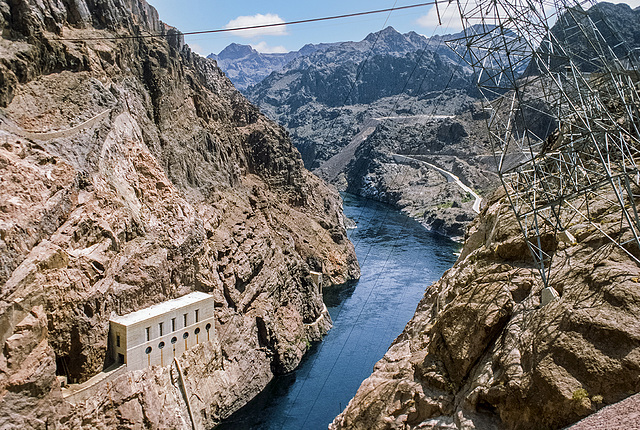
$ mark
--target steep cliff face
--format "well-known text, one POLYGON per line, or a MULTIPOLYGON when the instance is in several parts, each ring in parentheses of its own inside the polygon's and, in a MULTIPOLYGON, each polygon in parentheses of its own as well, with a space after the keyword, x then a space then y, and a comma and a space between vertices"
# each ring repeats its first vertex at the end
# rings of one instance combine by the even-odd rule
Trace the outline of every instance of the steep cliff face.
MULTIPOLYGON (((542 305, 540 297, 542 287, 512 213, 503 196, 497 195, 472 225, 463 251, 455 265, 436 283, 428 288, 414 316, 349 404, 329 428, 336 429, 407 429, 422 428, 445 429, 526 429, 561 428, 607 404, 614 403, 640 390, 640 326, 638 322, 640 268, 619 248, 607 243, 593 226, 575 221, 570 228, 576 243, 543 237, 546 248, 555 252, 549 283, 561 294, 558 300, 542 305)), ((631 238, 631 231, 620 228, 620 214, 603 201, 592 206, 602 229, 614 237, 631 238)), ((628 248, 637 256, 639 250, 628 248)))
POLYGON ((183 393, 177 383, 175 367, 130 372, 97 387, 90 399, 69 403, 55 378, 64 374, 73 382, 83 382, 109 365, 107 338, 111 313, 123 314, 199 289, 216 298, 216 340, 200 344, 181 358, 196 424, 209 428, 260 391, 274 375, 295 368, 311 341, 319 340, 331 323, 309 271, 323 271, 325 287, 359 276, 352 245, 346 239, 338 196, 307 172, 283 129, 270 122, 237 91, 213 62, 192 54, 177 31, 159 21, 156 11, 143 0, 55 1, 0 0, 0 107, 0 344, 0 428, 138 428, 188 428, 191 424, 183 393))

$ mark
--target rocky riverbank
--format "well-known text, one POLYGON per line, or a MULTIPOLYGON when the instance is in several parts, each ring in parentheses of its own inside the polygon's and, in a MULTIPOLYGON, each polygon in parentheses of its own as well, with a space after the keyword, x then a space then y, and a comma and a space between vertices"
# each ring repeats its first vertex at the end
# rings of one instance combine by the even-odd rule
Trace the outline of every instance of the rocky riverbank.
MULTIPOLYGON (((369 137, 360 144, 349 161, 331 177, 324 174, 322 166, 316 172, 347 191, 384 202, 392 205, 423 224, 427 229, 462 242, 467 227, 477 214, 476 195, 488 196, 498 185, 498 177, 492 170, 492 157, 482 119, 474 119, 472 105, 467 105, 465 111, 450 115, 423 115, 382 118, 369 137)), ((340 158, 345 150, 334 158, 340 158)))
MULTIPOLYGON (((560 293, 560 298, 545 305, 541 303, 542 284, 510 208, 502 195, 497 194, 472 224, 461 255, 454 266, 439 281, 428 288, 414 316, 346 408, 333 422, 331 429, 431 428, 436 429, 525 429, 558 428, 571 424, 599 409, 640 391, 640 330, 638 315, 640 268, 619 248, 608 243, 593 225, 574 221, 569 227, 576 241, 555 239, 551 234, 542 238, 546 250, 554 254, 549 284, 560 293)), ((620 230, 620 215, 603 201, 593 203, 592 212, 604 230, 615 237, 632 237, 628 229, 620 230)))
POLYGON ((339 197, 303 168, 302 161, 283 130, 262 115, 238 93, 213 61, 196 56, 183 43, 179 32, 159 21, 156 11, 143 0, 118 0, 32 3, 21 0, 0 2, 1 47, 0 86, 0 328, 0 428, 191 428, 193 418, 198 427, 209 428, 247 402, 276 374, 291 371, 299 362, 311 342, 320 339, 331 323, 310 271, 322 271, 325 288, 359 276, 353 247, 346 238, 339 197), (200 344, 180 358, 187 388, 180 390, 175 368, 159 367, 124 374, 97 389, 91 399, 73 404, 65 400, 56 376, 66 376, 71 383, 83 382, 109 364, 107 341, 110 315, 125 314, 197 290, 214 295, 216 303, 216 340, 200 344), (189 415, 185 391, 194 410, 189 415))

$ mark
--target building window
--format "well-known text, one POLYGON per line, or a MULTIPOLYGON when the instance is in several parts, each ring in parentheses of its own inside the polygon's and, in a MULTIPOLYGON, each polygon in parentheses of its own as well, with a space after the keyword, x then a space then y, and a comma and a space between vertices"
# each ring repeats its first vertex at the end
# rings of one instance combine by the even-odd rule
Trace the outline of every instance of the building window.
POLYGON ((197 308, 195 311, 195 323, 198 323, 199 321, 199 311, 197 308))
POLYGON ((194 333, 197 335, 199 334, 201 330, 200 329, 199 327, 195 329, 194 333))
POLYGON ((163 349, 165 345, 165 343, 164 342, 160 342, 158 346, 159 349, 163 349))
POLYGON ((146 341, 149 341, 150 339, 150 327, 146 327, 145 329, 146 335, 146 341))
POLYGON ((173 336, 175 337, 172 337, 171 342, 173 344, 175 344, 177 341, 177 337, 173 336))
POLYGON ((152 350, 153 349, 149 346, 145 349, 145 353, 148 354, 150 354, 152 350))
POLYGON ((117 334, 116 337, 116 346, 119 347, 120 347, 120 334, 117 334))
POLYGON ((208 332, 211 328, 212 327, 210 323, 207 323, 207 326, 206 324, 205 328, 208 332))
POLYGON ((187 315, 189 315, 185 313, 184 315, 183 313, 183 319, 184 327, 187 327, 187 315))
POLYGON ((188 331, 187 333, 186 331, 183 335, 183 339, 187 339, 189 335, 188 331))
POLYGON ((159 325, 159 336, 163 336, 163 322, 160 322, 159 325))
POLYGON ((175 317, 171 319, 172 332, 175 331, 176 331, 176 319, 175 317))

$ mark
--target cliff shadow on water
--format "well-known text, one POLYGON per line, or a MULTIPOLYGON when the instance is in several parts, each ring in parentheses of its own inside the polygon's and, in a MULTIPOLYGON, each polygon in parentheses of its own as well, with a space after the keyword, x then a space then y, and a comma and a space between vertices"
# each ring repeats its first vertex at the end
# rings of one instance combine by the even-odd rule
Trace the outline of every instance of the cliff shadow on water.
POLYGON ((344 194, 344 214, 356 222, 357 228, 349 230, 349 238, 354 244, 361 267, 361 277, 359 281, 325 289, 323 297, 334 324, 324 340, 312 345, 295 372, 276 377, 261 394, 215 429, 281 429, 324 428, 342 411, 378 360, 382 358, 387 348, 408 322, 426 288, 454 263, 459 245, 448 239, 430 232, 420 224, 387 205, 352 195, 344 194))

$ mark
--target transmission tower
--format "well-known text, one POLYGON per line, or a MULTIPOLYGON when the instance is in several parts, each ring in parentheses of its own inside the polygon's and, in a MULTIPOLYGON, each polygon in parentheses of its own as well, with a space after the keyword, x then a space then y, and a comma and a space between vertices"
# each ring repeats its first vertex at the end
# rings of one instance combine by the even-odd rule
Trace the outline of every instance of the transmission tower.
POLYGON ((640 175, 638 169, 640 138, 638 127, 640 121, 637 60, 599 7, 586 10, 595 4, 575 1, 501 0, 458 1, 457 5, 463 24, 463 36, 447 43, 473 70, 477 85, 482 94, 498 172, 511 206, 542 278, 544 286, 548 288, 552 258, 560 241, 575 242, 575 233, 590 232, 619 247, 640 264, 640 221, 637 204, 640 194, 640 175), (616 219, 618 228, 610 228, 612 216, 616 219))

